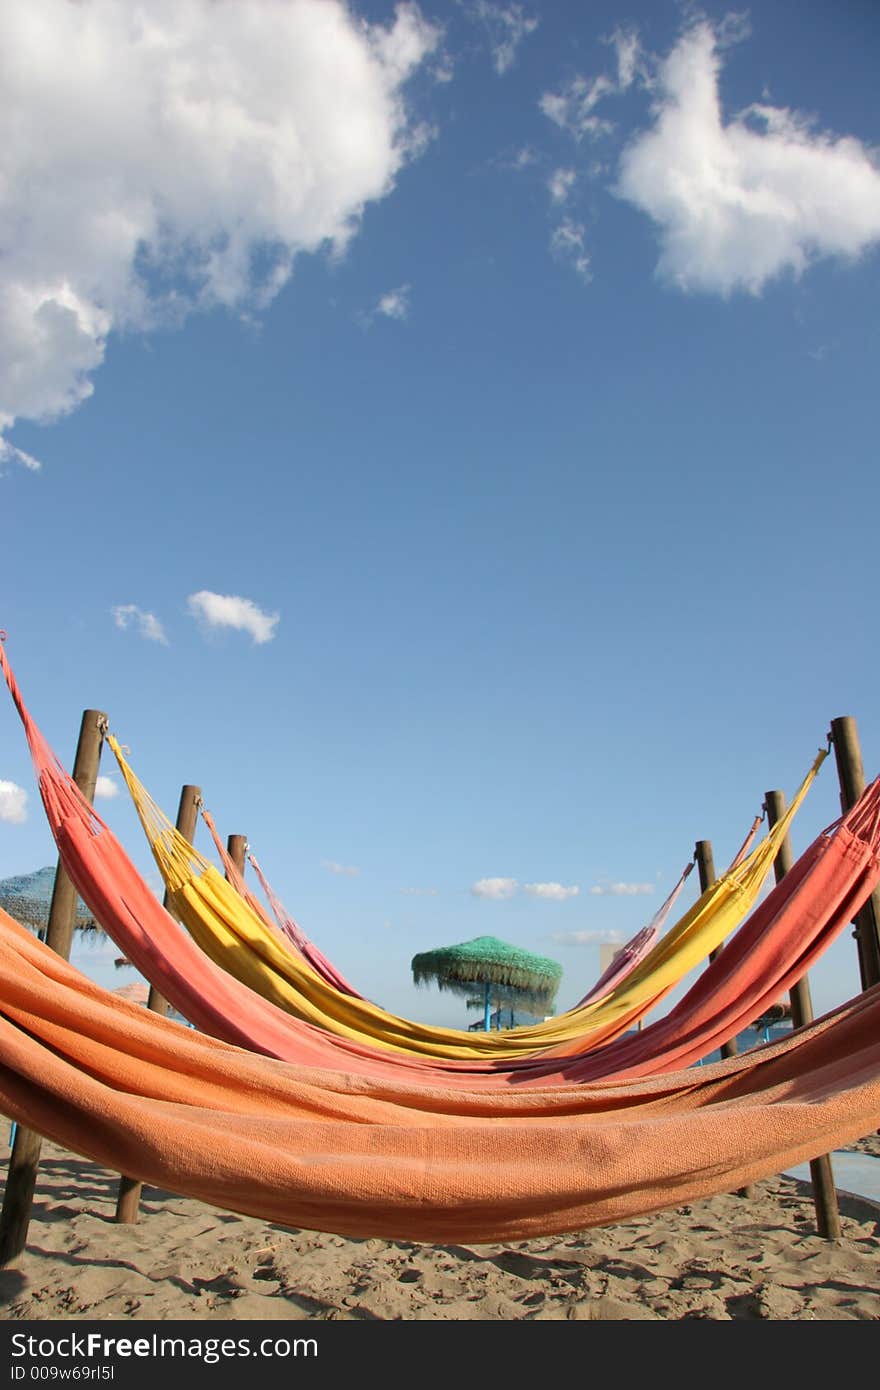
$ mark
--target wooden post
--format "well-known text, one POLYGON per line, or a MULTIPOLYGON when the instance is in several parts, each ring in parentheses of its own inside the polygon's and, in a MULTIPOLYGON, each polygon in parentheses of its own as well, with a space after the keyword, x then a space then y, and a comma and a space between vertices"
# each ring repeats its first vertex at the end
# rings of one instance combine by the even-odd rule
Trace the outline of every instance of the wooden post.
MULTIPOLYGON (((137 1222, 142 1188, 142 1181, 122 1175, 118 1188, 115 1221, 119 1224, 133 1224, 137 1222)), ((191 842, 194 837, 201 795, 200 787, 186 783, 182 788, 177 816, 176 827, 182 836, 191 842)), ((171 1006, 155 986, 150 985, 147 1008, 163 1016, 167 1016, 171 1006)), ((162 904, 173 916, 177 917, 170 903, 170 894, 166 891, 162 904)))
MULTIPOLYGON (((844 813, 850 810, 865 789, 865 779, 861 752, 855 720, 848 715, 831 720, 831 738, 834 748, 840 786, 841 807, 844 813)), ((862 990, 880 982, 880 889, 875 891, 854 919, 854 934, 857 944, 862 990)))
MULTIPOLYGON (((697 863, 701 893, 705 892, 717 879, 711 841, 701 840, 695 844, 695 858, 697 863)), ((721 1046, 720 1050, 723 1059, 739 1055, 735 1036, 721 1046)), ((748 1198, 754 1198, 755 1188, 750 1184, 737 1190, 738 1195, 748 1198)), ((714 960, 724 947, 720 946, 711 951, 709 957, 710 961, 714 960)))
MULTIPOLYGON (((837 1239, 842 1236, 839 1209, 830 1156, 826 1154, 810 1161, 810 1169, 818 1234, 827 1239, 837 1239)), ((793 1026, 798 1028, 812 1021, 814 1017, 808 977, 805 975, 791 987, 789 994, 793 1026)), ((767 814, 770 829, 780 820, 786 809, 785 794, 778 789, 765 793, 764 807, 767 814)), ((793 856, 789 836, 786 835, 774 862, 775 879, 778 884, 792 866, 793 856)))
MULTIPOLYGON (((705 840, 696 841, 695 854, 698 870, 701 893, 705 892, 716 880, 717 876, 715 870, 713 853, 711 841, 705 840)), ((726 1058, 738 1055, 738 1047, 735 1037, 722 1044, 720 1049, 722 1057, 726 1058)), ((722 945, 710 952, 709 957, 710 961, 714 960, 721 951, 722 945)))
MULTIPOLYGON (((20 1124, 16 1129, 8 1170, 0 1221, 0 1266, 5 1265, 21 1253, 26 1244, 43 1137, 20 1124)), ((68 961, 75 925, 77 906, 77 893, 59 858, 56 870, 45 942, 64 959, 68 961)), ((73 770, 73 779, 88 801, 93 802, 107 717, 102 711, 85 710, 82 717, 73 770)))
POLYGON ((243 877, 245 871, 245 862, 248 843, 246 836, 238 834, 230 834, 227 839, 227 853, 243 877))

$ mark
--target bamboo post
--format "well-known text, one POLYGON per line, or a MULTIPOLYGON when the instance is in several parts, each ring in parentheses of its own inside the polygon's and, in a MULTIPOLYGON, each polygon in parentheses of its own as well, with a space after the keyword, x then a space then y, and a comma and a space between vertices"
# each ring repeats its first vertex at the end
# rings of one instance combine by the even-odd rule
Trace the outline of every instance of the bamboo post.
MULTIPOLYGON (((865 778, 856 722, 850 715, 832 719, 830 735, 834 748, 840 786, 841 807, 844 813, 850 810, 865 789, 865 778)), ((880 890, 875 890, 868 902, 861 908, 854 921, 854 934, 857 944, 862 991, 880 982, 880 890)))
MULTIPOLYGON (((842 1235, 837 1195, 830 1156, 826 1154, 809 1161, 818 1235, 830 1240, 837 1239, 842 1235)), ((808 975, 804 976, 793 984, 789 992, 793 1026, 799 1028, 814 1018, 808 975)), ((780 789, 766 792, 764 804, 770 829, 780 820, 786 809, 785 795, 780 789)), ((774 863, 775 881, 779 883, 792 866, 793 860, 790 838, 786 834, 774 863)))
MULTIPOLYGON (((714 865, 714 859, 711 841, 705 840, 696 841, 695 854, 698 870, 701 893, 705 892, 716 880, 717 876, 714 865)), ((722 1057, 726 1058, 739 1055, 735 1037, 722 1044, 720 1049, 722 1057)), ((719 946, 709 953, 709 961, 714 960, 723 948, 719 946)))
MULTIPOLYGON (((5 1265, 21 1253, 26 1244, 43 1138, 26 1127, 18 1124, 10 1158, 0 1220, 0 1266, 5 1265)), ((69 959, 77 912, 77 893, 59 858, 56 870, 45 942, 64 959, 69 959)), ((89 802, 93 802, 107 717, 103 711, 85 710, 82 717, 73 770, 73 780, 89 802)))
MULTIPOLYGON (((115 1222, 119 1224, 133 1224, 137 1222, 142 1188, 142 1181, 122 1175, 118 1187, 115 1222)), ((202 789, 195 785, 184 784, 181 791, 176 824, 176 828, 183 837, 191 842, 194 837, 202 789)), ((167 1016, 171 1006, 155 986, 150 985, 147 1008, 163 1016, 167 1016)), ((163 907, 177 918, 170 901, 170 896, 167 890, 163 898, 163 907)))

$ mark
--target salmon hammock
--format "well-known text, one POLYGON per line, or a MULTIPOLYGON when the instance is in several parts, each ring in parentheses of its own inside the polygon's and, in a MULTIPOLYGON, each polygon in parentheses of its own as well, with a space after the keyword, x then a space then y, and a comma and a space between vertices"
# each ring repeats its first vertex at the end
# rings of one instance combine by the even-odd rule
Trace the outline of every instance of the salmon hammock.
MULTIPOLYGON (((166 912, 49 747, 26 708, 1 646, 0 663, 23 722, 47 818, 66 871, 97 922, 197 1030, 110 995, 0 910, 0 1111, 84 1157, 175 1192, 281 1224, 348 1235, 422 1241, 498 1241, 586 1229, 736 1188, 854 1140, 880 1127, 880 985, 779 1041, 698 1069, 688 1067, 780 998, 855 917, 880 881, 880 778, 820 835, 742 924, 673 1009, 637 1034, 578 1051, 577 1010, 569 1011, 569 1044, 505 1061, 407 1055, 363 1036, 297 1017, 219 967, 166 912)), ((188 871, 176 892, 202 906, 188 871)), ((518 1032, 543 1038, 546 1024, 518 1032)), ((362 1003, 332 991, 354 1011, 362 1003)), ((751 886, 735 877, 736 897, 751 886)), ((762 871, 772 862, 765 838, 762 871)))

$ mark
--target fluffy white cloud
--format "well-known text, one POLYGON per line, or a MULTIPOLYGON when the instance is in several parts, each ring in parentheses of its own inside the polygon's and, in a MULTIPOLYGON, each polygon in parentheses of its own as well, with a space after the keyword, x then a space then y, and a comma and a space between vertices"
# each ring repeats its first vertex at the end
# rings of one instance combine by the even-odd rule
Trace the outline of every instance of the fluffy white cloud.
POLYGON ((591 895, 626 895, 624 896, 651 894, 655 891, 655 885, 648 883, 611 882, 592 886, 589 891, 591 895))
POLYGON ((16 824, 23 823, 27 820, 27 792, 12 781, 0 778, 0 822, 16 824))
POLYGON ((592 277, 590 267, 590 258, 584 247, 585 233, 585 226, 567 217, 553 230, 550 241, 550 247, 554 254, 561 258, 569 261, 579 276, 587 283, 592 277))
POLYGON ((508 899, 514 896, 518 887, 517 879, 509 878, 495 877, 482 879, 473 884, 470 891, 474 896, 485 899, 498 900, 508 899))
POLYGON ((580 889, 578 885, 565 886, 557 882, 523 884, 525 893, 542 899, 556 901, 564 901, 579 895, 580 889))
POLYGON ((39 460, 0 437, 0 470, 4 464, 16 464, 22 466, 30 471, 39 471, 42 466, 39 460))
POLYGON ((579 142, 585 137, 593 139, 610 132, 613 128, 612 123, 595 115, 595 108, 600 101, 618 90, 616 82, 601 75, 590 80, 578 75, 572 79, 557 93, 545 93, 540 100, 539 105, 542 113, 579 142))
POLYGON ((223 595, 204 590, 189 596, 187 600, 188 609, 192 615, 211 628, 225 627, 248 632, 256 644, 265 644, 275 637, 275 629, 280 619, 280 614, 269 614, 260 609, 252 600, 234 595, 223 595))
POLYGON ((548 182, 548 187, 552 202, 560 205, 566 201, 576 179, 576 171, 571 168, 558 168, 552 174, 548 182))
POLYGON ((411 285, 404 284, 388 292, 379 299, 372 310, 363 316, 365 322, 369 323, 376 317, 384 317, 396 320, 403 320, 408 317, 410 306, 411 285))
POLYGON ((820 257, 855 258, 880 239, 880 171, 870 151, 859 140, 818 131, 798 113, 764 104, 753 106, 724 123, 718 88, 720 63, 716 33, 702 22, 686 32, 660 67, 654 125, 631 141, 621 158, 616 192, 654 219, 661 239, 657 275, 683 289, 729 294, 738 289, 758 295, 769 281, 786 272, 799 275, 820 257))
POLYGON ((438 34, 414 4, 400 4, 388 25, 361 21, 342 0, 161 0, 133 6, 110 0, 28 0, 27 5, 0 5, 0 335, 5 343, 0 376, 0 431, 19 418, 48 420, 73 409, 93 391, 91 377, 102 361, 113 329, 145 329, 180 320, 191 310, 220 304, 238 310, 265 307, 289 278, 296 255, 328 248, 340 253, 357 230, 366 204, 388 195, 401 168, 424 139, 404 100, 404 85, 436 45, 438 34))
POLYGON ((97 777, 95 792, 96 799, 113 799, 119 795, 119 785, 110 777, 102 774, 97 777))
POLYGON ((618 91, 627 91, 638 75, 645 77, 642 67, 642 51, 637 31, 631 28, 619 29, 615 30, 608 41, 615 48, 618 72, 616 87, 618 91))
POLYGON ((527 14, 522 5, 515 3, 505 4, 493 3, 489 0, 474 0, 465 6, 465 11, 474 20, 482 23, 488 34, 493 63, 496 73, 501 76, 511 68, 515 60, 517 50, 522 41, 538 27, 538 18, 527 14))
POLYGON ((346 866, 331 860, 321 860, 321 866, 335 875, 353 877, 359 876, 360 872, 360 868, 355 866, 346 866))
POLYGON ((621 933, 584 930, 576 931, 553 932, 548 938, 556 944, 576 946, 591 945, 616 944, 623 941, 621 933))
POLYGON ((161 622, 150 612, 141 609, 136 605, 130 604, 116 606, 111 610, 116 626, 124 631, 132 624, 145 639, 167 645, 168 640, 161 622))

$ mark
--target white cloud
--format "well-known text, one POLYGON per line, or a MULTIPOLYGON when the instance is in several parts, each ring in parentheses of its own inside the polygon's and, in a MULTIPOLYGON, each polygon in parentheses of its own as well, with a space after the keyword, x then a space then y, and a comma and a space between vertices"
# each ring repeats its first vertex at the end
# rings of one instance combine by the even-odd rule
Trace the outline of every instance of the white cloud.
POLYGON ((817 131, 806 118, 787 109, 757 103, 724 123, 718 88, 720 63, 717 38, 709 24, 699 23, 684 34, 660 68, 654 125, 632 140, 622 155, 616 192, 654 220, 661 240, 657 275, 680 288, 728 295, 739 289, 758 295, 769 281, 787 272, 797 276, 821 257, 855 258, 880 239, 880 173, 871 152, 856 139, 817 131))
POLYGON ((397 289, 391 289, 379 299, 373 308, 367 314, 363 314, 363 321, 369 324, 376 318, 409 318, 410 304, 410 295, 413 285, 398 285, 397 289))
POLYGON ((131 624, 135 625, 141 636, 148 640, 168 646, 168 640, 161 622, 151 612, 145 611, 133 604, 116 605, 111 611, 116 625, 121 630, 127 629, 131 624))
POLYGON ((436 887, 423 888, 415 887, 404 887, 398 890, 401 894, 411 896, 437 896, 439 891, 436 887))
POLYGON ((566 217, 554 230, 551 236, 550 247, 555 255, 570 262, 578 275, 586 282, 591 281, 590 258, 584 247, 585 231, 584 225, 566 217))
POLYGON ((637 76, 643 76, 641 60, 641 49, 638 33, 635 29, 617 28, 607 41, 615 48, 618 69, 617 91, 627 91, 637 76))
POLYGON ((524 892, 531 896, 554 901, 564 901, 580 895, 580 885, 565 886, 556 882, 546 882, 542 883, 523 884, 524 892))
POLYGON ((517 151, 511 162, 510 167, 519 170, 527 168, 537 162, 538 156, 534 149, 530 146, 524 146, 517 151))
POLYGON ((12 781, 0 778, 0 822, 15 824, 25 823, 27 817, 27 792, 12 781))
POLYGON ((557 93, 547 92, 541 98, 539 104, 542 113, 579 142, 585 137, 595 139, 613 130, 613 124, 595 115, 594 110, 598 103, 606 97, 617 92, 617 83, 601 75, 590 80, 578 75, 572 79, 557 93))
POLYGON ((522 5, 516 3, 504 4, 492 3, 488 0, 474 0, 465 6, 465 11, 473 20, 482 23, 488 34, 493 63, 496 73, 501 76, 510 69, 515 61, 517 50, 522 41, 538 28, 539 19, 526 13, 522 5))
POLYGON ((414 4, 399 4, 387 26, 362 20, 341 0, 154 0, 134 7, 111 0, 29 0, 25 5, 0 5, 0 245, 0 334, 6 346, 0 375, 0 431, 22 418, 45 421, 70 411, 90 395, 112 332, 181 322, 192 310, 220 305, 242 313, 265 306, 287 282, 297 255, 328 249, 340 254, 355 234, 367 205, 388 195, 405 163, 416 154, 426 135, 410 114, 403 87, 438 43, 439 34, 414 4))
POLYGON ((655 885, 650 883, 611 882, 592 886, 589 891, 591 895, 620 895, 627 896, 649 894, 655 892, 655 885))
POLYGON ((321 860, 321 866, 335 875, 353 877, 359 876, 360 872, 360 868, 355 866, 346 866, 331 860, 321 860))
POLYGON ((576 171, 571 168, 558 168, 552 174, 548 182, 548 187, 552 201, 556 204, 563 204, 567 199, 576 179, 576 171))
POLYGON ((112 799, 119 795, 119 785, 110 777, 102 774, 97 777, 95 792, 95 798, 112 799))
POLYGON ((559 945, 579 946, 588 945, 616 944, 624 939, 618 931, 607 932, 586 930, 551 933, 549 939, 559 945))
POLYGON ((0 436, 0 468, 5 464, 16 464, 22 466, 30 471, 39 471, 42 466, 39 460, 9 442, 0 436))
POLYGON ((276 626, 280 620, 280 614, 269 614, 260 609, 252 600, 234 595, 223 595, 204 590, 188 596, 187 603, 190 613, 210 628, 221 628, 225 627, 248 632, 256 644, 264 644, 274 639, 276 626))
POLYGON ((496 877, 481 879, 473 884, 470 891, 475 897, 494 900, 505 900, 514 896, 518 887, 517 879, 496 877))

